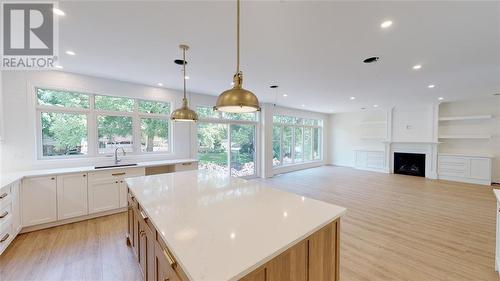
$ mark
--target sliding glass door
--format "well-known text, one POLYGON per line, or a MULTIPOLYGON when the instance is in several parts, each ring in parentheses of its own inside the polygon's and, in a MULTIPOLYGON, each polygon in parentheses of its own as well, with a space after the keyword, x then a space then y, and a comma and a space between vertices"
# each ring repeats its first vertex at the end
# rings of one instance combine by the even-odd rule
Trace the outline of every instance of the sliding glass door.
POLYGON ((197 126, 199 168, 204 169, 221 174, 228 174, 234 177, 251 177, 256 176, 256 129, 257 123, 254 116, 239 116, 214 114, 203 107, 198 107, 198 113, 201 119, 197 126))

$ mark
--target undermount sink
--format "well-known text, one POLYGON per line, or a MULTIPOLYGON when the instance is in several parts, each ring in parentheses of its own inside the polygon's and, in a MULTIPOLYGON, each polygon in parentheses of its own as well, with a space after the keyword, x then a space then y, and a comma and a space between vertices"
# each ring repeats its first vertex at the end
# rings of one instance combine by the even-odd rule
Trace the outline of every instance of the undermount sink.
POLYGON ((134 166, 139 165, 135 163, 133 164, 121 164, 113 165, 99 166, 95 166, 94 169, 99 169, 110 168, 123 167, 134 166))

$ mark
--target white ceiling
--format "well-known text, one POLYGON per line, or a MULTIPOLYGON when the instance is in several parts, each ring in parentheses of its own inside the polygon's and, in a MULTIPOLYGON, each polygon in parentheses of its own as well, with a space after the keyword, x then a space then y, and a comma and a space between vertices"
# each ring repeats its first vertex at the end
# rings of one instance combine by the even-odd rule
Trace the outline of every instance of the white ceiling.
MULTIPOLYGON (((363 107, 371 108, 375 104, 384 107, 409 103, 422 103, 437 102, 438 97, 444 97, 445 101, 488 96, 500 91, 500 2, 446 2, 419 1, 415 2, 376 2, 244 1, 242 5, 242 67, 245 77, 244 87, 255 93, 262 102, 275 102, 275 91, 268 88, 272 84, 280 85, 277 103, 284 106, 322 112, 356 111, 363 107), (381 56, 381 62, 374 64, 363 64, 361 60, 370 56, 381 56), (380 23, 388 18, 395 23, 388 29, 380 29, 380 23), (422 70, 412 70, 414 64, 422 64, 422 70), (428 84, 436 84, 434 89, 427 89, 428 84)), ((235 67, 235 2, 192 1, 172 2, 105 2, 69 1, 59 3, 66 14, 60 21, 60 49, 61 63, 66 71, 81 73, 152 85, 162 82, 164 87, 180 89, 182 85, 180 69, 172 60, 180 57, 179 43, 189 43, 188 91, 216 95, 229 87, 235 67), (76 56, 64 55, 65 50, 75 50, 76 56)))

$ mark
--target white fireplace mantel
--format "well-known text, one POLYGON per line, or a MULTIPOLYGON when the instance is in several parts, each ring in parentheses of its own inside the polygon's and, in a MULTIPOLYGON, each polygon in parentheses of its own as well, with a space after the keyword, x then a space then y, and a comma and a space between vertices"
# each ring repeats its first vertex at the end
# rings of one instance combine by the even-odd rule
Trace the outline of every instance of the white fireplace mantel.
POLYGON ((389 173, 394 173, 394 152, 407 153, 418 153, 425 154, 426 158, 425 163, 425 178, 437 179, 437 147, 440 142, 428 141, 423 142, 421 141, 417 141, 413 142, 407 141, 390 141, 384 142, 386 147, 385 151, 386 153, 386 158, 387 168, 389 173))

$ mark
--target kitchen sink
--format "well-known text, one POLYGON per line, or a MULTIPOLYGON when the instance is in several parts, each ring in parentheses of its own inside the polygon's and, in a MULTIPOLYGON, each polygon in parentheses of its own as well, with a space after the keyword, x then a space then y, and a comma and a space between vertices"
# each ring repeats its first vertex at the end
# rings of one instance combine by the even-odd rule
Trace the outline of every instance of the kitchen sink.
POLYGON ((133 164, 119 164, 115 165, 99 166, 95 166, 94 169, 99 169, 110 168, 127 167, 131 166, 135 166, 139 165, 135 163, 133 164))

